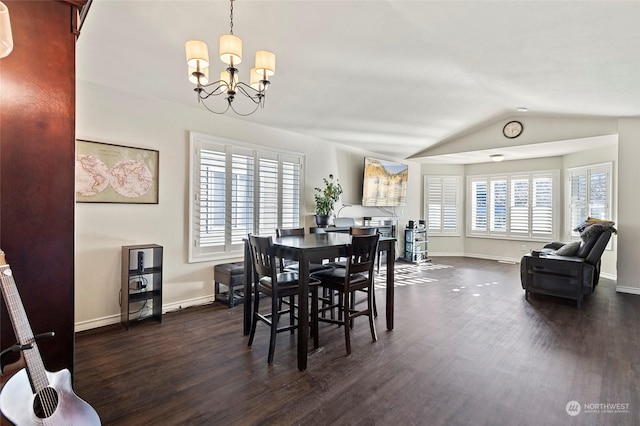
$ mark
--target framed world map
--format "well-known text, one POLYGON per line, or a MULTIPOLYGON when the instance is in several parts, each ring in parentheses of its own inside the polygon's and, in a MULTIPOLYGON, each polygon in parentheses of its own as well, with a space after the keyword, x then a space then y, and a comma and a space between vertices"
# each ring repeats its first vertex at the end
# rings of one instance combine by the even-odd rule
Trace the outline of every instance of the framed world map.
POLYGON ((158 204, 158 191, 159 151, 83 140, 77 140, 76 147, 75 175, 76 187, 76 202, 87 203, 121 203, 158 204))

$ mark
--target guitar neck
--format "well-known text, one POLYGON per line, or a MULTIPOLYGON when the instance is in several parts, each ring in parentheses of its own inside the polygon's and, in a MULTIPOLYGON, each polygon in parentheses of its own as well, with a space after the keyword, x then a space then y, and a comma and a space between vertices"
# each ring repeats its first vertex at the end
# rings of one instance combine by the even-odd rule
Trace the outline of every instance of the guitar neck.
POLYGON ((4 253, 0 252, 0 278, 2 295, 4 299, 18 343, 22 345, 32 345, 32 348, 23 351, 25 361, 33 389, 35 394, 45 388, 49 385, 44 365, 25 311, 9 266, 4 260, 4 253))

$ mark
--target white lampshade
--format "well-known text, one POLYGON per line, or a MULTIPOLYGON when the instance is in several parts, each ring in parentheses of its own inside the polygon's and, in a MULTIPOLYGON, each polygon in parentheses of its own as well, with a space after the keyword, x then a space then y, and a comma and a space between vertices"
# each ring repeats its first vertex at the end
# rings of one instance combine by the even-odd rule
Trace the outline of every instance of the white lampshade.
POLYGON ((206 69, 209 65, 209 58, 207 45, 203 41, 197 40, 190 40, 185 43, 185 49, 187 62, 188 66, 197 69, 206 69))
MULTIPOLYGON (((200 77, 200 84, 203 85, 207 84, 209 80, 209 68, 207 67, 198 71, 205 75, 200 77)), ((193 73, 197 71, 197 68, 189 67, 188 68, 189 76, 189 81, 194 84, 198 84, 198 79, 193 73)))
POLYGON ((267 78, 275 74, 275 54, 272 52, 264 50, 256 51, 255 62, 255 68, 259 74, 266 73, 267 78))
POLYGON ((267 88, 262 84, 262 80, 268 80, 268 78, 264 78, 261 74, 257 73, 255 68, 250 69, 250 86, 254 89, 258 91, 262 91, 263 90, 267 88))
POLYGON ((221 61, 229 65, 233 64, 234 65, 241 63, 242 59, 242 41, 239 37, 229 34, 221 35, 220 39, 219 54, 221 61))
POLYGON ((4 3, 0 2, 0 58, 3 58, 9 55, 13 49, 13 41, 9 13, 8 9, 4 3))
MULTIPOLYGON (((234 90, 238 82, 238 73, 234 74, 233 84, 230 84, 230 73, 225 70, 220 73, 220 80, 225 82, 229 88, 229 89, 234 90)), ((221 92, 225 92, 228 90, 223 86, 221 86, 220 90, 221 92)))

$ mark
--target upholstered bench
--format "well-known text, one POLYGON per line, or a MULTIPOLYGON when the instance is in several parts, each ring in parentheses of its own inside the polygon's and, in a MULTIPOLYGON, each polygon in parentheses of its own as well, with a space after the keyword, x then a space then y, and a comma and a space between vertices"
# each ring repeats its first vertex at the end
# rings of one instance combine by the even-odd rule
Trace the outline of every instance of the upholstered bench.
POLYGON ((242 303, 244 300, 244 294, 243 290, 244 284, 244 262, 237 262, 235 263, 219 264, 214 267, 215 300, 225 303, 231 308, 237 303, 242 303), (226 287, 226 291, 221 290, 221 285, 226 287))

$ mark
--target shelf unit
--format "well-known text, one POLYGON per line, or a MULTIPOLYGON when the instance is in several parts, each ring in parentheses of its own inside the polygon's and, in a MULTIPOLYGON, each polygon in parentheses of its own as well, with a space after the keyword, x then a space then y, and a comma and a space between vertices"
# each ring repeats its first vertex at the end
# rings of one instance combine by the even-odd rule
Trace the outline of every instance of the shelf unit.
POLYGON ((144 320, 152 319, 162 323, 162 285, 163 247, 156 244, 122 246, 121 279, 121 322, 128 330, 131 323, 144 320))
POLYGON ((404 243, 405 247, 404 254, 404 260, 408 262, 417 263, 425 262, 430 260, 428 257, 428 247, 427 232, 426 228, 420 227, 422 228, 409 228, 405 229, 405 236, 404 243))

